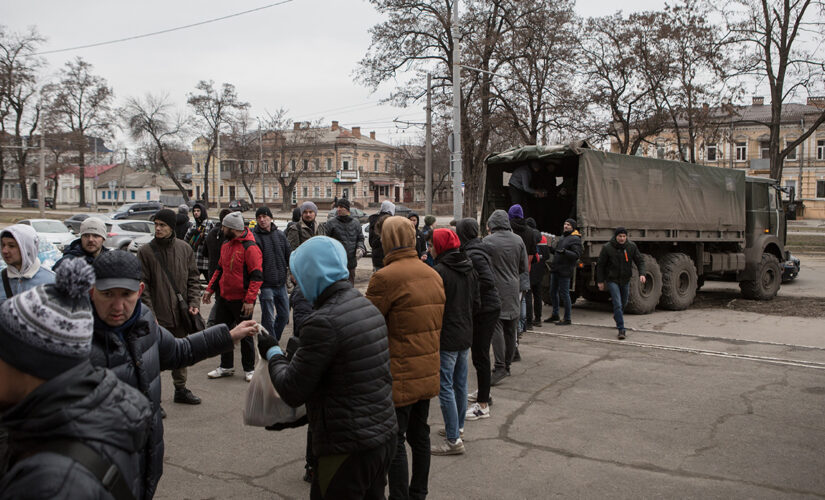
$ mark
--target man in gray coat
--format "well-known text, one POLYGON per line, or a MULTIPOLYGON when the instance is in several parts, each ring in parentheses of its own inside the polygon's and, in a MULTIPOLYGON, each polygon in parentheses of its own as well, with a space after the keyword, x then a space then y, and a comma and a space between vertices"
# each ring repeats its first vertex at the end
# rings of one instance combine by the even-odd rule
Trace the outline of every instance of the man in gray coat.
POLYGON ((488 252, 497 290, 501 300, 501 309, 497 326, 493 338, 493 347, 495 359, 495 366, 491 380, 491 385, 496 385, 505 377, 510 375, 510 366, 516 349, 517 325, 520 314, 520 275, 527 272, 528 266, 527 253, 523 240, 512 232, 507 212, 496 209, 487 221, 487 229, 491 234, 482 240, 482 244, 488 252))

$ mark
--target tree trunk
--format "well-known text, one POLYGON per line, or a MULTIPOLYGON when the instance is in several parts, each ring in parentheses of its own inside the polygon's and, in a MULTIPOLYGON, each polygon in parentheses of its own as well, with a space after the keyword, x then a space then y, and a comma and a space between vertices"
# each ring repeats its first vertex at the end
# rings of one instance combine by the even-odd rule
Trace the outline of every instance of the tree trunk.
MULTIPOLYGON (((82 141, 79 152, 79 166, 80 164, 79 172, 80 182, 79 187, 80 191, 79 196, 79 207, 86 207, 85 186, 85 176, 86 172, 85 157, 85 148, 82 141)), ((85 136, 81 133, 82 140, 85 140, 85 136)))

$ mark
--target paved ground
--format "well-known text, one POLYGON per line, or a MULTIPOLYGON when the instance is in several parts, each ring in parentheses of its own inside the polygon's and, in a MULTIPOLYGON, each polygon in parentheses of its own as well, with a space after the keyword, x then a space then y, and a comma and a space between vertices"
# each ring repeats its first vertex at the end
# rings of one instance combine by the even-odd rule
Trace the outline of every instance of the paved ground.
MULTIPOLYGON (((736 498, 825 497, 825 319, 784 317, 711 308, 628 317, 628 324, 634 328, 626 342, 617 342, 609 313, 600 305, 579 301, 571 328, 544 325, 524 335, 521 350, 524 361, 513 365, 513 375, 493 389, 492 418, 466 424, 466 456, 432 458, 429 498, 668 497, 736 498)), ((306 498, 310 488, 302 480, 305 431, 301 429, 273 432, 242 426, 242 408, 247 385, 239 376, 210 382, 204 374, 218 364, 215 358, 190 369, 190 388, 205 401, 197 408, 172 404, 171 376, 164 375, 164 406, 167 411, 165 472, 156 498, 306 498)), ((783 287, 783 292, 825 297, 825 260, 813 261, 792 287, 783 287)), ((434 441, 443 422, 435 399, 429 412, 434 441)), ((359 286, 364 287, 368 273, 362 270, 359 286)), ((470 386, 475 388, 475 374, 471 369, 470 386)))

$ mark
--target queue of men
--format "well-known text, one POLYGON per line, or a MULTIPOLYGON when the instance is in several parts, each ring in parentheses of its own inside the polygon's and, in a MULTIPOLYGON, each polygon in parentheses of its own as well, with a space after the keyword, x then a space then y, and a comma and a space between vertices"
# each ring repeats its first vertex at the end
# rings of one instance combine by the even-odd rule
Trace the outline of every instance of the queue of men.
MULTIPOLYGON (((152 498, 162 474, 164 448, 160 372, 172 369, 175 404, 201 404, 201 400, 188 389, 186 367, 220 354, 220 365, 207 375, 214 380, 234 375, 234 344, 240 343, 244 380, 252 379, 255 357, 253 338, 258 333, 258 351, 268 362, 272 383, 286 404, 308 407, 307 478, 312 484, 310 498, 383 498, 388 483, 390 498, 426 498, 431 456, 465 454, 465 422, 491 417, 491 388, 510 375, 511 363, 519 361, 518 340, 526 293, 540 303, 530 279, 532 266, 543 267, 552 252, 553 320, 570 325, 569 272, 582 253, 574 219, 565 222, 562 236, 541 252, 542 234, 530 226, 520 205, 494 212, 486 222, 486 238, 474 218, 457 221, 455 230, 435 227, 435 219, 427 216, 424 231, 418 229, 418 216, 396 217, 394 204, 386 200, 369 224, 374 267, 365 295, 354 288, 357 263, 366 251, 360 224, 350 216, 350 203, 345 197, 336 203, 336 216, 324 223, 317 222, 318 208, 312 201, 303 202, 285 233, 277 227, 268 208, 258 208, 253 230, 238 212, 223 211, 217 225, 208 222, 205 205, 194 206, 195 223, 184 229, 179 213, 163 209, 154 214, 155 238, 135 254, 105 250, 105 224, 92 216, 81 225, 80 234, 51 272, 39 266, 36 234, 30 227, 15 225, 0 231, 4 269, 0 310, 0 498, 61 496, 75 491, 96 492, 93 497, 152 498), (431 443, 429 421, 430 400, 438 395, 444 425, 439 442, 431 443), (36 426, 58 401, 65 409, 84 404, 85 418, 69 412, 40 430, 36 426), (294 336, 284 351, 279 342, 293 308, 294 336), (476 370, 478 391, 468 395, 469 359, 476 370), (199 306, 214 302, 210 317, 204 325, 199 306), (261 326, 251 319, 257 303, 261 310, 261 326), (209 278, 202 295, 200 275, 209 278)), ((643 271, 640 256, 622 227, 599 260, 599 287, 610 290, 620 340, 626 337, 621 308, 626 304, 631 261, 643 271)), ((539 324, 541 313, 538 306, 528 324, 539 324)))

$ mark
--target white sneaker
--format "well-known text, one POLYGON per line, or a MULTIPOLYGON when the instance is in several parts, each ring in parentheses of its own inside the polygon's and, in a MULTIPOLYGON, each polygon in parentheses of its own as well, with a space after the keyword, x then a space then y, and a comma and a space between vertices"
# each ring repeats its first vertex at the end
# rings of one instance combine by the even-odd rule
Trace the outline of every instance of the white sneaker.
POLYGON ((442 444, 435 446, 431 447, 431 454, 439 456, 450 455, 459 455, 465 453, 465 449, 464 444, 461 438, 459 438, 453 444, 449 440, 445 440, 442 444))
POLYGON ((478 392, 477 390, 470 393, 468 395, 468 402, 473 403, 475 403, 477 400, 477 396, 478 392))
POLYGON ((467 411, 465 416, 465 420, 472 421, 490 417, 490 411, 489 404, 487 408, 482 408, 479 403, 474 403, 467 411))
POLYGON ((207 373, 207 377, 210 379, 215 379, 225 377, 234 376, 234 368, 227 369, 219 367, 214 370, 207 373))
POLYGON ((254 373, 254 371, 246 371, 245 374, 245 380, 246 382, 250 382, 252 380, 254 373))
MULTIPOLYGON (((439 436, 446 437, 446 429, 444 428, 440 429, 439 428, 438 434, 439 436)), ((464 438, 464 428, 460 428, 459 431, 461 440, 462 439, 464 438)))

